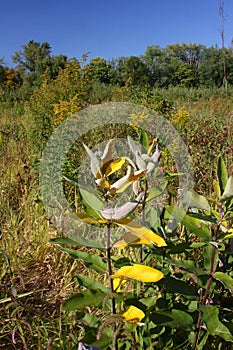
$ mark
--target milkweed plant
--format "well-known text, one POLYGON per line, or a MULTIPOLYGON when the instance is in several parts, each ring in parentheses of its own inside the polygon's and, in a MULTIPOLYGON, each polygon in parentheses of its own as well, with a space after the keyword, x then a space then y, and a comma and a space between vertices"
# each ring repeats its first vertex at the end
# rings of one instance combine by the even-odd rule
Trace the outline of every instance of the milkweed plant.
POLYGON ((63 310, 75 312, 81 330, 79 349, 194 349, 230 349, 233 341, 232 293, 233 289, 232 255, 233 249, 233 177, 229 175, 223 159, 219 156, 212 193, 207 198, 194 191, 179 190, 179 206, 168 200, 169 180, 181 174, 164 172, 160 164, 163 156, 156 138, 150 139, 144 131, 143 144, 128 136, 127 141, 130 156, 114 157, 115 138, 108 141, 102 154, 97 154, 84 143, 83 147, 89 159, 90 175, 93 179, 96 188, 82 185, 68 174, 64 174, 64 181, 76 186, 78 192, 79 204, 76 210, 76 215, 87 224, 98 228, 105 240, 105 246, 83 247, 73 238, 56 238, 51 241, 60 245, 60 249, 85 265, 89 273, 77 274, 79 291, 63 303, 63 310), (168 224, 174 220, 177 224, 172 230, 168 224), (123 199, 123 203, 117 204, 117 198, 123 199))

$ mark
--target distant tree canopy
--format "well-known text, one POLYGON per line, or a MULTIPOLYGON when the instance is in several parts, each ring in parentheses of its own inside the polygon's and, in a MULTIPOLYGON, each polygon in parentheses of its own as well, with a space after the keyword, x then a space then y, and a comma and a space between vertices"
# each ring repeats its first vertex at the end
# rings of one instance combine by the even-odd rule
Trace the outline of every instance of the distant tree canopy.
MULTIPOLYGON (((80 76, 88 78, 90 83, 120 86, 132 86, 165 87, 181 85, 189 88, 202 86, 207 87, 222 86, 224 77, 223 68, 223 59, 225 59, 226 65, 227 79, 229 84, 233 84, 233 48, 227 48, 223 51, 222 49, 213 46, 208 48, 204 45, 192 43, 189 44, 185 43, 180 44, 176 43, 162 48, 157 45, 148 46, 144 54, 138 56, 134 56, 114 58, 108 61, 100 57, 93 58, 88 63, 87 61, 81 62, 79 69, 80 76)), ((10 69, 4 64, 4 60, 0 58, 0 85, 9 88, 16 88, 22 86, 27 89, 32 89, 41 85, 45 75, 52 80, 57 78, 60 70, 65 68, 69 61, 67 56, 61 54, 56 56, 51 55, 51 47, 47 42, 41 43, 31 40, 12 56, 12 60, 16 65, 14 69, 10 69)))
POLYGON ((51 49, 50 45, 46 42, 41 44, 32 40, 25 45, 22 45, 23 50, 15 52, 15 53, 12 57, 13 62, 16 63, 16 68, 20 74, 24 83, 29 87, 36 86, 40 85, 42 81, 42 76, 45 71, 48 70, 51 78, 55 78, 57 76, 59 68, 62 67, 64 68, 67 57, 63 55, 51 56, 51 49))

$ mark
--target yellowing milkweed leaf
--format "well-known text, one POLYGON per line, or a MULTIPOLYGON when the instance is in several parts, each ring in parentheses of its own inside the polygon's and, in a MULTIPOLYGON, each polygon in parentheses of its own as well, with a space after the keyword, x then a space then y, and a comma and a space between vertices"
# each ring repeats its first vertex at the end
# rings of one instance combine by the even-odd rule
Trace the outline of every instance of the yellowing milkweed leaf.
POLYGON ((226 165, 222 157, 220 156, 218 159, 217 173, 219 185, 221 190, 221 194, 222 194, 226 186, 226 185, 228 178, 228 173, 226 165))
POLYGON ((221 191, 220 186, 218 181, 214 179, 213 182, 213 186, 216 197, 219 198, 221 195, 221 191))
POLYGON ((96 219, 84 213, 80 212, 76 212, 76 215, 84 222, 89 224, 93 224, 95 225, 99 224, 98 219, 96 219))
POLYGON ((90 216, 85 213, 80 212, 76 212, 76 214, 79 218, 80 219, 84 222, 88 224, 94 225, 105 224, 107 223, 107 220, 97 219, 90 216))
MULTIPOLYGON (((151 244, 152 243, 159 247, 162 247, 167 245, 164 239, 160 236, 153 232, 153 231, 137 222, 127 218, 126 219, 120 220, 115 223, 119 226, 123 227, 133 235, 135 236, 135 240, 138 238, 142 240, 142 242, 147 241, 147 243, 138 243, 136 242, 132 244, 149 244, 151 244)), ((121 238, 122 239, 128 244, 131 244, 129 241, 130 241, 131 237, 123 235, 121 238)))
POLYGON ((96 184, 102 188, 105 189, 109 189, 110 187, 110 185, 108 181, 104 178, 100 178, 96 180, 95 179, 96 184))
POLYGON ((143 311, 136 307, 132 305, 127 309, 127 311, 123 313, 124 320, 129 323, 137 324, 138 323, 145 317, 145 313, 143 311))
POLYGON ((113 281, 113 288, 114 292, 119 292, 121 291, 121 287, 126 281, 127 280, 122 280, 122 278, 114 278, 113 281))
POLYGON ((158 140, 157 138, 153 138, 151 143, 150 143, 148 148, 147 155, 150 155, 152 152, 154 146, 158 140))
POLYGON ((107 162, 107 166, 106 169, 102 170, 102 166, 101 165, 101 170, 104 174, 106 177, 121 169, 124 163, 125 163, 125 158, 123 157, 121 157, 117 159, 112 161, 107 162))
POLYGON ((141 244, 148 245, 152 243, 146 239, 142 238, 140 238, 134 235, 129 232, 127 232, 123 236, 122 235, 120 239, 113 243, 113 248, 123 248, 129 245, 143 245, 141 244))
POLYGON ((161 279, 163 278, 163 273, 160 271, 151 267, 139 264, 135 264, 132 266, 124 266, 119 269, 116 273, 111 276, 113 278, 120 278, 123 280, 134 279, 143 282, 157 282, 161 279))

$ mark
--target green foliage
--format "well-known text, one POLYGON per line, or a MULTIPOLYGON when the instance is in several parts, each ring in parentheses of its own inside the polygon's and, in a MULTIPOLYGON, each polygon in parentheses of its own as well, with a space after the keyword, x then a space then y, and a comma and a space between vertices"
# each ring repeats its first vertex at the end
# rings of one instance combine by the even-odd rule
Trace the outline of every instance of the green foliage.
MULTIPOLYGON (((220 156, 216 172, 218 177, 214 184, 216 191, 215 198, 209 201, 206 197, 197 193, 188 191, 181 194, 181 200, 187 211, 167 204, 155 227, 157 232, 162 232, 166 240, 160 245, 156 239, 146 242, 150 223, 146 221, 147 228, 138 231, 139 226, 134 226, 134 219, 144 221, 146 206, 154 199, 162 195, 167 185, 167 181, 160 186, 156 185, 149 190, 146 176, 149 168, 143 177, 134 179, 140 183, 140 188, 145 189, 143 202, 134 207, 133 212, 129 209, 127 218, 113 219, 119 208, 112 208, 114 215, 106 221, 102 218, 102 229, 106 229, 106 258, 103 257, 103 249, 96 251, 91 254, 85 251, 61 247, 60 250, 67 253, 75 259, 82 260, 86 267, 96 273, 95 278, 77 274, 81 290, 78 294, 71 296, 63 305, 64 310, 83 312, 82 320, 90 318, 90 323, 85 325, 85 335, 82 340, 92 345, 102 344, 101 349, 110 349, 111 345, 116 349, 133 345, 139 349, 170 349, 174 348, 197 349, 208 348, 209 344, 218 343, 218 338, 225 347, 233 341, 232 332, 233 327, 231 310, 225 306, 223 301, 227 298, 232 301, 233 280, 231 270, 232 252, 228 250, 230 245, 233 220, 232 209, 232 177, 228 175, 225 163, 220 156), (110 244, 111 233, 115 225, 134 228, 138 240, 135 246, 128 233, 110 244), (171 233, 169 223, 175 219, 178 225, 171 233), (123 245, 124 253, 118 251, 122 238, 127 236, 123 245), (108 330, 110 338, 107 342, 103 333, 108 330), (92 333, 93 325, 97 334, 96 338, 92 333), (98 310, 101 310, 102 314, 98 321, 98 310), (97 316, 92 324, 93 312, 97 316), (105 320, 101 327, 101 319, 104 315, 105 320), (92 307, 91 314, 88 307, 92 307)), ((106 181, 110 181, 107 174, 102 189, 98 187, 99 197, 102 191, 102 200, 88 190, 80 188, 80 202, 89 217, 96 216, 86 208, 86 203, 97 213, 105 215, 106 209, 102 209, 107 198, 109 208, 112 196, 106 191, 111 187, 109 182, 106 188, 106 181)), ((99 163, 93 152, 85 145, 85 149, 89 156, 93 174, 98 177, 111 168, 111 173, 120 169, 111 157, 112 151, 112 141, 111 139, 104 150, 105 158, 111 160, 106 169, 105 163, 99 163)), ((137 157, 140 151, 137 143, 128 137, 129 147, 133 149, 137 157)), ((143 132, 140 139, 146 147, 150 147, 150 137, 143 132)), ((55 243, 72 244, 72 240, 64 239, 55 243)), ((136 163, 140 170, 141 164, 137 158, 136 163)), ((121 206, 131 206, 129 202, 121 206)), ((79 185, 75 182, 70 182, 74 185, 79 185)))
POLYGON ((86 74, 90 75, 90 79, 98 82, 108 84, 112 82, 114 75, 114 70, 112 66, 112 65, 102 58, 98 57, 93 59, 92 59, 87 66, 87 72, 86 74))
POLYGON ((43 74, 47 68, 50 73, 51 78, 57 77, 56 76, 60 67, 64 67, 67 57, 62 55, 56 56, 51 56, 51 50, 50 46, 47 42, 41 43, 33 41, 35 40, 30 40, 26 45, 22 45, 23 50, 15 52, 15 53, 12 57, 13 62, 17 64, 17 70, 19 71, 26 89, 30 89, 31 87, 40 85, 42 82, 43 74))

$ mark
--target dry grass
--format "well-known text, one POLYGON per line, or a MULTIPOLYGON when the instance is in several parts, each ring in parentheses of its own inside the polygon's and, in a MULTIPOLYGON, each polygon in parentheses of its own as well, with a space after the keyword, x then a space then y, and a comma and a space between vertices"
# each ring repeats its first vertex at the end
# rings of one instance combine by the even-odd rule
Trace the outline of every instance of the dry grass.
POLYGON ((10 113, 7 119, 4 113, 0 120, 0 130, 2 137, 0 148, 0 213, 1 217, 0 226, 0 263, 1 267, 0 282, 0 349, 58 349, 68 349, 67 343, 74 344, 77 340, 79 332, 73 315, 62 315, 61 306, 68 295, 78 289, 75 277, 76 273, 83 272, 84 266, 58 251, 57 247, 48 242, 57 232, 50 226, 39 197, 37 179, 36 168, 32 165, 34 156, 31 152, 30 143, 25 132, 24 126, 10 113), (74 329, 75 339, 72 339, 72 329, 74 329))

